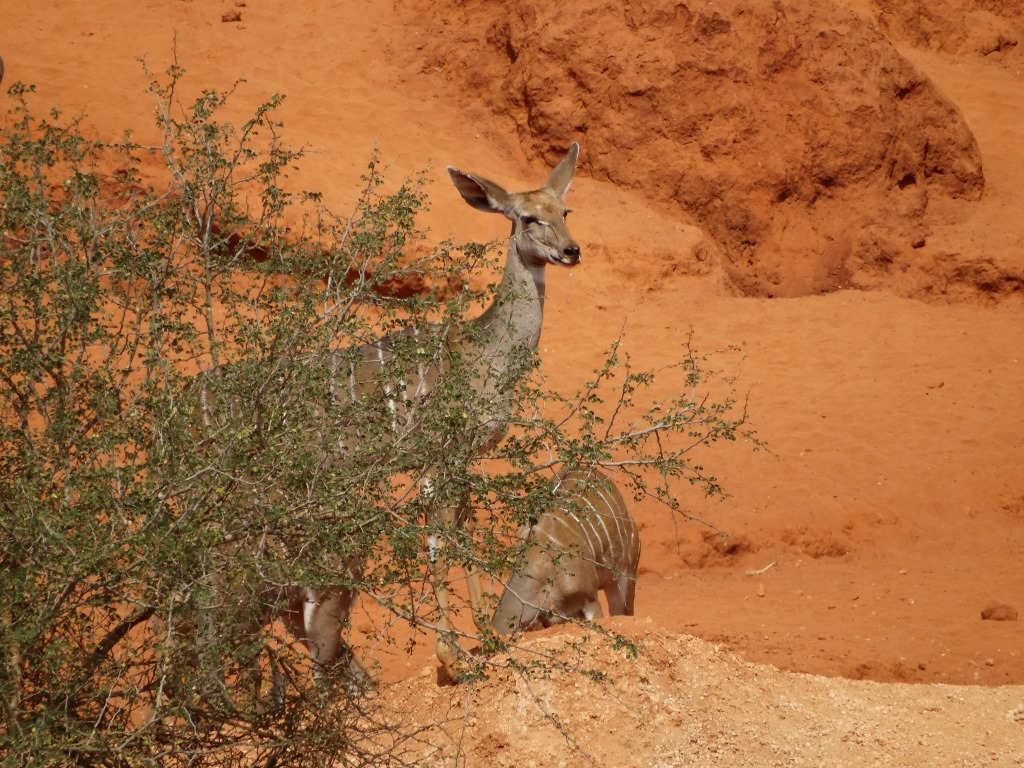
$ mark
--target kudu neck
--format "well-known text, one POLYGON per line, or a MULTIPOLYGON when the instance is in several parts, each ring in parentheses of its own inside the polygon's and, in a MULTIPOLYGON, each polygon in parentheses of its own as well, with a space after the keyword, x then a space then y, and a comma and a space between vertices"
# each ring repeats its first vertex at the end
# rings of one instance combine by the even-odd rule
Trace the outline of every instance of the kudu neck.
POLYGON ((528 267, 523 261, 518 251, 514 232, 508 251, 501 283, 494 301, 473 323, 487 334, 494 334, 489 345, 502 349, 522 348, 535 349, 539 342, 543 318, 543 309, 545 290, 545 266, 528 267))

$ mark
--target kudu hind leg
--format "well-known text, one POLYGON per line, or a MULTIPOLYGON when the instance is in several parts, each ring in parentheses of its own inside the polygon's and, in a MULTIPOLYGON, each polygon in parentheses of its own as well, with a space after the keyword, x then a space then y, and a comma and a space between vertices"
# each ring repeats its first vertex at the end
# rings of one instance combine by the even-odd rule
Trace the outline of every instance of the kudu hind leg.
POLYGON ((609 612, 610 616, 622 615, 626 613, 626 597, 623 591, 622 585, 620 580, 616 579, 608 584, 604 589, 604 593, 608 604, 609 612))
POLYGON ((341 590, 323 595, 306 621, 306 645, 313 663, 313 674, 317 677, 335 673, 343 675, 345 688, 349 695, 355 695, 375 685, 373 675, 359 660, 341 635, 342 628, 348 621, 355 599, 355 593, 350 590, 341 590))
POLYGON ((624 574, 619 578, 620 589, 624 589, 625 597, 623 614, 629 616, 634 616, 635 594, 637 581, 635 575, 630 575, 624 574))
POLYGON ((624 572, 607 584, 604 589, 605 596, 607 600, 609 609, 609 615, 625 615, 630 616, 634 615, 634 604, 636 581, 624 572))
POLYGON ((294 637, 302 640, 306 647, 312 664, 314 677, 318 680, 335 673, 342 673, 346 689, 350 695, 356 695, 363 690, 374 685, 373 675, 356 657, 354 653, 342 637, 342 630, 348 619, 355 601, 355 593, 351 590, 339 588, 335 590, 322 592, 306 588, 296 588, 284 617, 294 637))

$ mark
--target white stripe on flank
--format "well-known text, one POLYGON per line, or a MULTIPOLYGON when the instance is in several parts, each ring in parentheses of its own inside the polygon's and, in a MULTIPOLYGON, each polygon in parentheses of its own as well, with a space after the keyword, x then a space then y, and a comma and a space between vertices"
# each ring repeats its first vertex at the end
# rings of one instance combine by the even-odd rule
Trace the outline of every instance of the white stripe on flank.
MULTIPOLYGON (((578 533, 582 533, 582 536, 586 538, 586 544, 590 551, 591 556, 596 560, 600 549, 600 539, 595 530, 593 538, 589 531, 593 530, 583 522, 570 507, 559 510, 561 514, 554 517, 559 520, 569 529, 569 525, 564 518, 569 518, 576 523, 578 533)), ((578 544, 582 546, 584 542, 578 540, 578 544)), ((577 534, 577 539, 580 538, 577 534)))
POLYGON ((589 560, 598 565, 600 565, 604 557, 603 552, 604 548, 601 540, 600 533, 586 520, 581 521, 577 519, 578 525, 578 536, 586 541, 580 541, 581 548, 585 551, 589 549, 589 560))
POLYGON ((614 544, 615 542, 607 525, 606 519, 610 511, 610 507, 605 498, 598 493, 598 498, 603 503, 600 508, 592 501, 588 498, 586 501, 594 513, 591 520, 591 524, 595 529, 598 523, 601 527, 601 533, 597 533, 599 537, 604 544, 601 548, 607 556, 614 558, 614 544))
POLYGON ((610 558, 617 563, 625 562, 629 550, 626 542, 628 530, 623 529, 624 520, 620 514, 624 511, 620 509, 619 501, 608 484, 603 484, 599 490, 599 495, 606 513, 602 517, 602 524, 607 528, 609 516, 614 522, 615 530, 615 535, 608 531, 609 553, 610 558))
POLYGON ((568 521, 564 510, 553 510, 542 517, 538 527, 538 532, 561 548, 568 544, 582 544, 579 530, 568 521), (568 535, 564 541, 551 530, 551 526, 561 526, 568 535))

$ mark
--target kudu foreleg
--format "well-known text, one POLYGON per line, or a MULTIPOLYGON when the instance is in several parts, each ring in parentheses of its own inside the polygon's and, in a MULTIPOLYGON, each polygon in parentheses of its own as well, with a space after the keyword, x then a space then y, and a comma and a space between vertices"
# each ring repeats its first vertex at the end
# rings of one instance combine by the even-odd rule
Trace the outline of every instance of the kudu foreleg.
MULTIPOLYGON (((458 680, 461 676, 459 657, 466 655, 458 643, 451 621, 451 609, 448 577, 451 563, 446 543, 436 535, 431 535, 428 542, 428 549, 430 554, 432 586, 437 607, 436 632, 436 654, 451 679, 458 680)), ((467 561, 465 568, 469 602, 475 626, 481 635, 493 634, 490 615, 484 600, 484 593, 479 569, 467 561)), ((467 535, 472 526, 468 523, 459 526, 467 535)), ((461 513, 454 518, 461 521, 461 513)))
MULTIPOLYGON (((480 571, 471 558, 467 558, 465 569, 469 602, 475 626, 480 634, 485 635, 491 634, 493 630, 491 623, 489 606, 485 606, 484 593, 480 571)), ((460 513, 460 519, 464 518, 465 522, 461 526, 465 533, 467 538, 470 538, 475 527, 474 519, 464 511, 460 513)), ((464 510, 468 510, 468 501, 464 506, 464 510)))

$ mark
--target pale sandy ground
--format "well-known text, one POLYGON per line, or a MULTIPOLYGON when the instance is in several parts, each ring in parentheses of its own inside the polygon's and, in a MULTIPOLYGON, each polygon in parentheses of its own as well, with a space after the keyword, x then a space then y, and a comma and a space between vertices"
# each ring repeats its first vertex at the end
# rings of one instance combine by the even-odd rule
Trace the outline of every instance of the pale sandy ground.
MULTIPOLYGON (((580 170, 571 195, 573 230, 584 251, 582 266, 550 275, 542 360, 552 386, 574 390, 624 325, 626 346, 640 368, 667 364, 691 325, 700 349, 745 344, 740 380, 756 427, 772 454, 729 445, 703 457, 732 495, 723 503, 684 499, 694 513, 731 532, 736 548, 724 553, 705 541, 706 528, 673 520, 656 506, 638 506, 645 547, 636 618, 611 621, 646 650, 635 664, 605 651, 592 662, 611 676, 607 689, 578 680, 535 683, 534 690, 599 764, 640 766, 1024 766, 1024 630, 1020 621, 981 621, 980 611, 994 601, 1024 609, 1024 304, 1014 294, 923 302, 886 290, 837 292, 782 300, 741 298, 729 291, 718 270, 700 278, 675 273, 672 258, 703 238, 698 228, 641 194, 589 178, 585 135, 580 170)), ((216 2, 96 0, 86 3, 0 0, 0 46, 7 78, 37 84, 39 107, 56 104, 108 139, 130 126, 144 141, 155 138, 138 55, 159 71, 169 63, 174 40, 191 88, 224 87, 244 77, 233 103, 241 116, 272 92, 288 94, 283 114, 288 136, 316 152, 295 177, 298 185, 323 190, 329 205, 345 211, 357 194, 359 172, 377 143, 394 179, 431 165, 433 232, 483 240, 504 235, 505 223, 471 212, 450 189, 443 166, 450 163, 520 187, 532 185, 547 172, 504 121, 490 119, 482 92, 462 92, 431 72, 398 68, 396 51, 416 50, 415 16, 385 0, 216 2), (230 10, 239 10, 241 22, 221 22, 230 10)), ((982 200, 959 207, 955 224, 930 234, 948 253, 988 251, 1018 266, 1024 258, 1024 79, 1022 59, 912 48, 901 41, 900 51, 960 109, 980 148, 987 184, 982 200)), ((373 647, 366 652, 382 665, 383 698, 418 722, 454 718, 426 735, 422 753, 428 764, 575 766, 583 759, 546 720, 522 682, 508 673, 472 690, 438 686, 429 643, 408 654, 373 647)), ((530 639, 539 648, 560 648, 581 632, 573 628, 530 639)))

